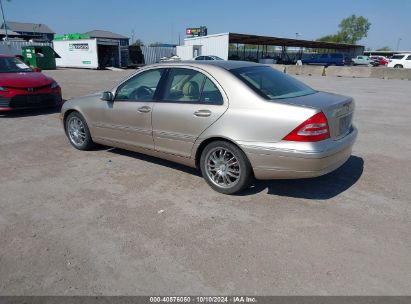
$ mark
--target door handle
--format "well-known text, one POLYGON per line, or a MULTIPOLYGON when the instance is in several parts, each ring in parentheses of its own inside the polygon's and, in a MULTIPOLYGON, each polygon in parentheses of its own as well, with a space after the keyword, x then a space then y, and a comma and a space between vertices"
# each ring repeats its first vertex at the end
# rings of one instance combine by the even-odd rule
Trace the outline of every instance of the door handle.
POLYGON ((151 112, 151 108, 148 106, 145 106, 138 108, 138 112, 143 113, 147 113, 151 112))
POLYGON ((199 110, 195 112, 194 111, 194 116, 199 117, 207 117, 211 116, 212 112, 208 110, 199 110))

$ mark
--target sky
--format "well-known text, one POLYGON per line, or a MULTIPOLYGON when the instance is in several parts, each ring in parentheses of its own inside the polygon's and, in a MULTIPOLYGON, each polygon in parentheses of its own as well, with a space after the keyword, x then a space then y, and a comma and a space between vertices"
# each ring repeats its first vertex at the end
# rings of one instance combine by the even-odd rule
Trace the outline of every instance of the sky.
POLYGON ((6 20, 47 24, 58 34, 78 32, 82 33, 96 29, 108 30, 129 37, 134 29, 134 39, 141 38, 145 44, 153 42, 178 43, 180 34, 182 42, 187 27, 207 26, 209 34, 228 32, 294 38, 299 33, 299 38, 309 40, 337 32, 340 20, 353 14, 365 16, 372 24, 367 38, 359 42, 369 48, 374 49, 387 46, 397 51, 398 41, 400 50, 411 50, 411 0, 393 0, 389 1, 375 0, 312 0, 308 1, 298 0, 256 0, 252 1, 214 0, 191 1, 183 0, 166 1, 160 0, 155 1, 109 0, 72 0, 68 1, 54 0, 2 0, 4 8, 6 20))

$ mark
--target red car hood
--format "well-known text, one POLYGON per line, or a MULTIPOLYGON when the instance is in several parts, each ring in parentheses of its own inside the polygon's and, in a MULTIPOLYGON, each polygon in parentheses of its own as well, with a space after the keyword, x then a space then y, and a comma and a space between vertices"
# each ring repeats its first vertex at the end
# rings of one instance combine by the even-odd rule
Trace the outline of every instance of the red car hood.
POLYGON ((50 78, 41 73, 37 72, 26 72, 28 73, 22 72, 24 73, 0 73, 0 86, 9 87, 23 88, 32 87, 38 87, 45 86, 51 83, 54 80, 50 78))

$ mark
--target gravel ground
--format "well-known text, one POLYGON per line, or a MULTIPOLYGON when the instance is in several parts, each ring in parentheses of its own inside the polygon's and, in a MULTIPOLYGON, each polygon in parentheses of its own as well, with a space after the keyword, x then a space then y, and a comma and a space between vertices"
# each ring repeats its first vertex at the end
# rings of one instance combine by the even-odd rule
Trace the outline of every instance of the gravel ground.
MULTIPOLYGON (((103 148, 89 152, 78 151, 71 147, 64 133, 56 110, 24 111, 0 116, 0 295, 170 295, 174 294, 323 295, 411 295, 411 183, 411 140, 409 123, 411 115, 411 86, 409 81, 320 77, 297 77, 317 89, 354 96, 357 106, 355 121, 360 133, 351 158, 344 166, 329 175, 309 180, 258 182, 248 191, 238 196, 221 195, 211 190, 195 170, 169 162, 118 149, 103 148)), ((61 84, 65 99, 112 87, 117 81, 132 72, 72 70, 46 71, 61 84)))

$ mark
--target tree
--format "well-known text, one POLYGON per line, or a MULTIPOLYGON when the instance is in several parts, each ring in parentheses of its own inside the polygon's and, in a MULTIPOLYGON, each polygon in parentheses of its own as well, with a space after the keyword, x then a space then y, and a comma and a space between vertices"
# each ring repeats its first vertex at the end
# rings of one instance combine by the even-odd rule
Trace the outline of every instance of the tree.
POLYGON ((388 46, 385 46, 377 49, 375 50, 377 51, 384 51, 389 52, 393 50, 388 46))
POLYGON ((371 24, 367 19, 362 16, 351 15, 350 17, 343 19, 339 25, 340 30, 339 32, 344 36, 344 40, 348 43, 355 44, 362 39, 366 37, 370 28, 371 24))
POLYGON ((131 45, 140 46, 144 46, 144 42, 140 39, 138 39, 131 45))
POLYGON ((367 37, 368 32, 370 28, 371 24, 367 19, 362 16, 353 15, 349 17, 342 20, 339 25, 339 30, 336 34, 332 35, 327 35, 317 39, 317 41, 330 42, 344 43, 355 44, 363 38, 367 37))
POLYGON ((150 43, 149 46, 152 47, 158 47, 164 43, 158 42, 152 42, 154 43, 150 43))
POLYGON ((318 39, 317 40, 317 41, 326 42, 345 43, 343 35, 340 33, 336 33, 338 34, 331 35, 327 35, 322 37, 318 39))

